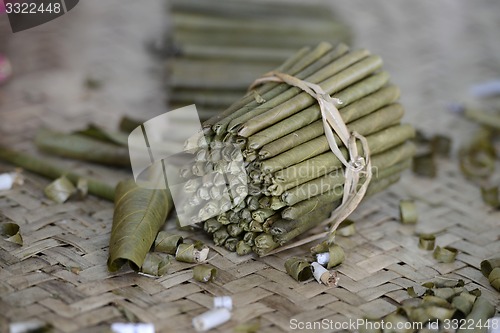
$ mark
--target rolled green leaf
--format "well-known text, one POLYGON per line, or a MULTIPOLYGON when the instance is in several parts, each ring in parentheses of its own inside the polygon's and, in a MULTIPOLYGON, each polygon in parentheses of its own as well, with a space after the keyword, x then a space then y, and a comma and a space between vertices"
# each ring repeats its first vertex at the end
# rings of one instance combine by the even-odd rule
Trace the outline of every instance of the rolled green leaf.
POLYGON ((445 157, 449 156, 451 148, 451 140, 449 137, 442 135, 436 135, 432 138, 431 142, 432 152, 437 155, 439 155, 445 157))
MULTIPOLYGON (((292 188, 284 192, 281 196, 281 201, 286 205, 291 206, 297 203, 328 192, 342 193, 342 188, 345 182, 345 177, 343 173, 337 170, 333 172, 292 188)), ((386 178, 393 175, 398 174, 409 166, 410 161, 398 162, 400 158, 410 157, 414 150, 411 143, 406 143, 390 150, 391 151, 374 156, 372 160, 372 171, 374 175, 373 180, 386 178), (395 162, 395 164, 389 164, 395 162)), ((277 191, 282 188, 276 188, 277 191)))
POLYGON ((454 261, 458 252, 459 251, 451 247, 441 247, 437 246, 435 250, 434 249, 433 257, 437 260, 444 263, 450 263, 454 261))
POLYGON ((496 289, 496 290, 500 292, 500 267, 495 267, 491 272, 488 277, 488 279, 492 287, 496 289))
POLYGON ((488 278, 491 272, 494 268, 500 267, 500 257, 495 257, 485 260, 483 260, 480 265, 481 269, 481 271, 486 278, 488 278))
POLYGON ((476 297, 472 295, 467 292, 462 292, 460 295, 453 297, 451 304, 465 316, 469 315, 471 311, 476 298, 476 297))
POLYGON ((198 263, 202 262, 206 260, 208 256, 209 249, 201 244, 197 243, 185 244, 187 243, 181 243, 177 248, 175 255, 175 260, 188 263, 198 263))
POLYGON ((2 222, 1 224, 0 222, 0 234, 4 240, 14 243, 15 243, 22 246, 23 245, 23 241, 22 236, 20 232, 20 228, 18 224, 14 223, 6 223, 2 222))
POLYGON ((435 244, 435 236, 432 234, 421 234, 419 237, 419 248, 425 250, 430 250, 428 251, 434 250, 435 244))
POLYGON ((224 247, 229 251, 234 252, 236 251, 236 247, 240 239, 235 237, 230 237, 232 238, 228 238, 224 244, 224 247))
POLYGON ((230 236, 225 227, 223 227, 213 233, 213 237, 214 243, 215 245, 222 246, 225 242, 229 236, 230 236))
MULTIPOLYGON (((1 147, 0 148, 0 159, 8 162, 27 170, 51 179, 55 179, 64 176, 70 180, 75 186, 79 180, 83 178, 79 175, 60 168, 47 161, 35 157, 27 154, 1 147)), ((88 189, 89 193, 113 202, 115 196, 115 192, 114 188, 102 182, 92 179, 85 178, 88 183, 88 189)))
POLYGON ((416 155, 413 160, 413 170, 416 175, 432 178, 436 177, 437 170, 435 161, 434 156, 431 151, 416 155))
POLYGON ((169 212, 172 208, 172 201, 169 192, 165 190, 149 190, 138 187, 133 180, 119 182, 116 189, 115 207, 109 248, 108 269, 111 271, 117 271, 124 263, 128 261, 133 269, 138 270, 142 265, 146 255, 153 244, 158 232, 163 225, 169 212))
POLYGON ((285 264, 285 268, 288 274, 297 281, 302 282, 307 280, 312 277, 312 272, 311 268, 310 263, 303 259, 295 257, 293 257, 286 260, 285 264))
MULTIPOLYGON (((216 133, 221 133, 227 129, 233 128, 235 124, 239 124, 252 117, 257 113, 254 111, 249 115, 249 110, 255 110, 260 108, 259 112, 264 111, 299 93, 299 90, 295 90, 286 84, 267 83, 262 88, 258 88, 259 93, 266 102, 260 105, 251 98, 250 102, 235 110, 224 118, 214 125, 213 128, 216 133), (268 85, 272 85, 272 89, 263 93, 260 92, 268 85)), ((315 66, 314 62, 324 54, 322 50, 328 48, 322 45, 318 45, 316 49, 307 54, 303 55, 301 59, 290 69, 284 71, 289 74, 302 79, 311 79, 311 74, 315 73, 324 67, 323 63, 315 66), (312 73, 306 69, 308 65, 314 66, 312 73), (302 73, 298 71, 303 71, 302 73)), ((348 48, 344 44, 340 44, 333 52, 333 56, 329 56, 330 60, 335 60, 347 52, 348 48)), ((324 68, 323 72, 331 73, 332 71, 324 68)), ((340 63, 337 70, 342 70, 340 63)), ((284 72, 280 68, 278 71, 284 72)))
POLYGON ((406 328, 411 326, 411 325, 408 319, 404 316, 395 312, 394 312, 384 317, 383 321, 385 322, 386 327, 392 327, 392 332, 397 333, 410 333, 414 331, 410 328, 406 328))
POLYGON ((485 186, 481 186, 481 195, 484 202, 486 204, 490 206, 495 208, 500 207, 500 203, 499 190, 498 186, 493 186, 483 185, 485 186))
POLYGON ((337 235, 345 237, 349 237, 355 234, 356 233, 356 229, 354 221, 346 219, 342 222, 339 225, 336 230, 336 235, 337 235))
POLYGON ((128 147, 128 134, 124 132, 117 132, 104 129, 94 124, 89 124, 87 128, 83 130, 74 133, 77 134, 83 135, 97 139, 106 142, 112 143, 116 145, 121 146, 128 147))
POLYGON ((89 191, 89 182, 87 179, 81 178, 79 179, 78 179, 77 183, 75 196, 79 199, 81 200, 86 197, 89 191))
MULTIPOLYGON (((302 94, 302 90, 296 87, 291 87, 285 83, 284 85, 287 89, 271 99, 262 96, 268 101, 254 108, 248 109, 246 113, 232 120, 229 124, 228 129, 232 132, 238 131, 238 134, 244 137, 251 135, 262 129, 262 127, 247 135, 242 135, 239 129, 240 129, 242 124, 246 124, 251 120, 268 113, 268 110, 272 110, 277 108, 302 94)), ((367 59, 369 52, 365 50, 358 50, 349 53, 335 60, 330 64, 322 68, 312 75, 305 77, 297 77, 312 83, 318 83, 332 76, 340 75, 362 59, 367 59)), ((373 59, 362 64, 366 68, 370 68, 370 65, 373 59)), ((305 105, 301 109, 311 105, 313 101, 309 100, 310 103, 305 105)), ((275 123, 276 122, 270 122, 268 126, 275 123)), ((285 118, 277 119, 275 120, 278 121, 285 118)), ((355 71, 359 69, 359 65, 355 70, 355 71)), ((352 74, 352 71, 348 72, 352 74)))
POLYGON ((495 167, 496 151, 492 143, 493 141, 493 132, 487 129, 483 128, 474 135, 471 143, 466 147, 461 148, 459 152, 460 167, 463 174, 468 178, 474 180, 482 180, 486 179, 493 174, 495 167))
MULTIPOLYGON (((340 160, 330 151, 314 157, 276 172, 273 178, 273 182, 280 185, 286 189, 291 188, 305 182, 316 178, 342 167, 340 160)), ((393 126, 367 137, 369 147, 372 156, 387 151, 392 148, 397 146, 414 137, 415 132, 412 126, 405 125, 393 126)), ((268 167, 268 171, 283 169, 283 162, 268 162, 274 159, 270 159, 262 162, 262 168, 268 167)), ((347 152, 344 147, 340 149, 346 158, 347 152)), ((360 152, 362 147, 358 146, 360 152)))
POLYGON ((490 302, 483 297, 478 297, 474 303, 471 311, 465 319, 465 323, 474 323, 472 330, 467 327, 459 328, 456 333, 461 333, 470 332, 477 333, 482 332, 486 333, 488 330, 488 328, 484 326, 488 319, 494 316, 495 312, 495 307, 489 303, 490 302), (479 325, 480 322, 483 325, 479 325))
POLYGON ((327 265, 327 269, 330 269, 339 265, 345 260, 345 254, 341 246, 334 244, 336 245, 331 245, 329 248, 329 261, 327 265))
POLYGON ((399 207, 400 211, 400 221, 404 224, 414 224, 418 221, 418 216, 416 208, 414 201, 410 200, 401 200, 400 203, 399 207))
POLYGON ((183 237, 179 235, 174 234, 164 231, 160 231, 156 237, 154 245, 155 251, 166 253, 173 255, 175 255, 177 248, 183 241, 183 237))
MULTIPOLYGON (((247 146, 252 149, 256 149, 260 148, 264 145, 276 140, 281 137, 292 132, 321 118, 319 106, 315 105, 310 107, 283 120, 265 129, 254 134, 248 138, 247 146), (308 119, 303 126, 303 118, 308 119), (307 114, 309 113, 317 115, 314 117, 307 114)), ((342 103, 338 108, 339 110, 353 101, 360 99, 378 90, 388 82, 390 76, 385 72, 381 72, 361 81, 361 82, 351 86, 344 92, 340 93, 335 97, 341 99, 342 103)))
POLYGON ((207 220, 203 225, 206 232, 211 234, 218 230, 222 227, 222 224, 214 218, 207 220))
MULTIPOLYGON (((275 156, 285 151, 319 136, 324 133, 323 124, 320 120, 320 112, 310 112, 314 106, 282 121, 287 122, 286 126, 291 130, 295 131, 263 146, 259 152, 259 156, 264 159, 275 156), (313 119, 317 120, 306 127, 306 125, 313 119)), ((399 96, 399 89, 395 86, 388 86, 347 106, 341 110, 341 114, 344 121, 349 123, 365 116, 379 109, 396 101, 399 96)))
POLYGON ((76 191, 76 189, 72 182, 67 179, 67 178, 63 176, 55 180, 51 183, 45 187, 44 192, 47 197, 54 201, 58 203, 63 203, 67 201, 76 191))
POLYGON ((141 268, 141 272, 145 274, 156 276, 162 276, 167 273, 168 267, 171 261, 171 256, 159 253, 154 253, 148 252, 145 257, 141 268))
POLYGON ((217 273, 217 269, 214 267, 209 265, 203 264, 202 264, 195 266, 193 269, 193 278, 197 281, 205 283, 208 282, 213 281, 216 277, 217 273))
POLYGON ((65 134, 47 130, 40 130, 37 134, 35 142, 38 148, 48 153, 70 158, 108 165, 119 166, 130 166, 130 159, 127 147, 117 147, 116 145, 107 143, 79 134, 65 134))
POLYGON ((247 244, 244 240, 241 240, 237 243, 236 248, 236 253, 241 256, 244 255, 251 253, 252 250, 251 245, 247 244))
MULTIPOLYGON (((252 118, 246 122, 238 131, 239 136, 247 137, 269 126, 294 114, 315 103, 316 100, 306 92, 302 92, 294 97, 266 112, 252 118)), ((382 61, 380 57, 376 56, 370 56, 365 59, 358 62, 337 74, 332 76, 325 80, 319 83, 325 92, 331 95, 336 93, 348 87, 354 83, 366 77, 377 70, 382 66, 382 61)), ((265 107, 266 103, 261 106, 265 107)), ((352 56, 352 54, 346 56, 352 56)), ((310 82, 314 82, 312 79, 310 82)))

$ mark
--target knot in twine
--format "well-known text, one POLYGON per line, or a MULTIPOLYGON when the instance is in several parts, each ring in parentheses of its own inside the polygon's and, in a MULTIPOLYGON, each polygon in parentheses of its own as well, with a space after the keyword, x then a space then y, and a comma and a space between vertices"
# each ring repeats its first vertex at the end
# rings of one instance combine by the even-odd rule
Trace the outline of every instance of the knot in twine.
MULTIPOLYGON (((345 167, 345 177, 344 190, 341 205, 334 210, 329 218, 320 224, 332 224, 327 234, 329 243, 333 242, 335 231, 341 222, 347 218, 357 207, 363 198, 366 192, 372 176, 370 153, 366 138, 354 131, 350 133, 336 106, 341 105, 342 101, 329 95, 318 85, 297 78, 288 74, 275 71, 271 71, 255 81, 250 87, 249 91, 256 86, 266 82, 282 82, 299 88, 315 98, 319 103, 325 135, 327 139, 330 149, 345 167), (335 139, 335 133, 339 138, 348 151, 349 161, 343 155, 335 139), (358 153, 357 140, 361 142, 363 157, 358 153), (366 175, 366 176, 360 186, 360 179, 361 175, 366 175)), ((288 248, 304 244, 318 238, 323 237, 325 233, 313 236, 313 239, 309 238, 303 240, 286 247, 288 248)))

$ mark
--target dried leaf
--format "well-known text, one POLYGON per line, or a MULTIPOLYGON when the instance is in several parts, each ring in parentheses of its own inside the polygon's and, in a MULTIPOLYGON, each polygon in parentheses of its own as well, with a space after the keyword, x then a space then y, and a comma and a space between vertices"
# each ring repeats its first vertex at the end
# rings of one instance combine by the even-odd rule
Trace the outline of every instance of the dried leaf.
POLYGON ((498 291, 500 292, 500 267, 496 267, 490 273, 488 278, 491 285, 494 288, 498 291))
POLYGON ((418 221, 418 216, 415 204, 412 200, 401 200, 400 203, 400 219, 403 224, 414 224, 418 221))
POLYGON ((22 246, 23 244, 23 240, 20 232, 20 228, 18 224, 12 223, 1 223, 0 226, 0 235, 7 241, 12 242, 18 244, 22 246))
POLYGON ((329 248, 329 261, 327 267, 327 269, 331 269, 331 268, 339 265, 343 262, 345 258, 345 254, 341 246, 334 244, 336 245, 331 245, 329 248))
POLYGON ((183 243, 178 246, 175 256, 176 260, 183 262, 190 263, 199 263, 204 261, 207 259, 209 250, 206 246, 205 248, 202 243, 193 243, 189 244, 183 243))
POLYGON ((209 265, 203 264, 202 265, 198 265, 193 268, 193 276, 196 281, 207 283, 205 282, 213 281, 216 277, 217 273, 217 269, 214 267, 209 265))
MULTIPOLYGON (((465 323, 486 323, 488 319, 494 316, 495 312, 495 307, 487 300, 483 297, 478 297, 475 302, 470 313, 465 319, 465 323)), ((472 332, 466 325, 464 328, 460 328, 456 331, 459 333, 472 332)), ((482 328, 478 327, 474 327, 473 332, 483 332, 482 328)))
POLYGON ((458 252, 455 248, 449 247, 441 247, 437 246, 435 250, 434 249, 433 257, 437 260, 444 263, 450 263, 454 261, 458 252))
POLYGON ((485 260, 483 260, 480 265, 481 267, 481 271, 486 278, 488 278, 491 272, 494 268, 500 267, 500 257, 495 257, 485 260))
POLYGON ((291 277, 300 282, 308 280, 312 277, 312 272, 310 264, 305 260, 300 258, 294 257, 290 257, 292 258, 287 259, 285 263, 285 268, 287 272, 291 277))
POLYGON ((433 153, 430 151, 415 156, 413 160, 413 172, 418 175, 421 176, 432 178, 436 177, 437 170, 436 169, 436 165, 433 153))
POLYGON ((45 187, 44 192, 47 197, 54 201, 58 203, 63 203, 67 201, 76 191, 76 189, 72 182, 64 176, 62 176, 51 183, 45 187))
POLYGON ((419 245, 418 243, 419 248, 425 250, 430 250, 428 251, 434 250, 435 244, 435 236, 432 234, 421 234, 419 237, 419 245))
POLYGON ((178 246, 184 241, 182 236, 166 232, 167 231, 160 231, 157 236, 155 240, 155 251, 162 252, 170 254, 175 255, 178 246))
POLYGON ((149 190, 138 187, 133 180, 120 182, 116 188, 115 203, 115 209, 113 217, 113 224, 111 234, 108 267, 109 271, 117 271, 127 260, 136 271, 142 266, 145 257, 153 244, 159 230, 165 222, 166 218, 172 207, 172 201, 169 192, 165 190, 149 190))
POLYGON ((154 253, 148 252, 145 257, 141 268, 141 272, 148 275, 157 276, 162 276, 167 273, 168 267, 171 261, 171 257, 162 253, 154 253))
POLYGON ((500 207, 499 186, 484 185, 482 186, 481 187, 481 195, 484 203, 490 206, 495 208, 500 207))
POLYGON ((350 220, 344 220, 338 227, 336 230, 336 234, 341 236, 348 237, 354 235, 356 232, 355 224, 354 221, 350 220))

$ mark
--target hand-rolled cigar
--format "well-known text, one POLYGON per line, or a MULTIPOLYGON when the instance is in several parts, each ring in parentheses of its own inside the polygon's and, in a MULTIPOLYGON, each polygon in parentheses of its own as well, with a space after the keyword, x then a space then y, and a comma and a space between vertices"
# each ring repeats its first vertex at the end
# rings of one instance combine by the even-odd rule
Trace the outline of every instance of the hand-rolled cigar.
MULTIPOLYGON (((277 124, 283 123, 283 127, 287 127, 290 131, 290 133, 263 146, 259 153, 259 158, 264 159, 275 156, 302 143, 306 142, 323 134, 324 132, 323 123, 319 112, 314 112, 315 105, 292 116, 277 124)), ((352 122, 386 106, 395 102, 399 95, 399 89, 391 85, 357 101, 341 110, 341 115, 344 121, 352 127, 352 122), (362 108, 364 115, 361 115, 361 112, 346 112, 348 109, 357 111, 357 108, 351 108, 361 102, 364 107, 362 108)))
MULTIPOLYGON (((341 100, 343 102, 337 108, 340 110, 351 103, 379 90, 382 87, 389 81, 389 74, 386 72, 382 72, 373 75, 353 85, 338 93, 335 97, 341 100)), ((293 127, 289 129, 287 120, 291 119, 294 122, 293 116, 302 116, 302 112, 307 112, 321 114, 318 106, 314 105, 279 122, 265 129, 254 134, 248 138, 247 146, 252 149, 257 149, 268 143, 272 142, 280 137, 293 131, 293 127)), ((311 122, 316 119, 310 117, 311 122)))
MULTIPOLYGON (((278 185, 285 190, 289 189, 333 171, 343 166, 340 160, 330 151, 278 171, 274 173, 273 185, 269 189, 272 194, 275 190, 278 185)), ((415 132, 412 126, 405 125, 393 126, 367 137, 370 152, 372 156, 390 149, 412 138, 415 132), (389 137, 392 140, 386 141, 389 137)), ((269 169, 280 168, 278 165, 279 162, 271 163, 272 159, 261 162, 264 168, 268 164, 269 169)), ((345 148, 340 148, 346 158, 348 156, 345 148)), ((361 148, 358 144, 359 150, 361 148)))
MULTIPOLYGON (((345 176, 343 172, 333 172, 310 181, 283 192, 281 196, 281 201, 285 204, 289 206, 293 205, 299 202, 330 191, 344 191, 340 188, 345 183, 345 176)), ((411 165, 411 160, 410 158, 415 150, 413 143, 407 142, 388 151, 374 156, 372 160, 372 172, 375 179, 385 178, 394 174, 399 174, 411 165), (393 159, 392 156, 399 156, 402 161, 393 159)))
MULTIPOLYGON (((265 128, 298 112, 311 105, 316 101, 312 96, 305 92, 302 92, 294 97, 264 113, 257 116, 246 122, 243 126, 238 129, 238 135, 247 137, 265 128)), ((326 93, 332 95, 355 83, 381 68, 382 64, 381 58, 377 56, 370 56, 356 63, 342 71, 321 82, 320 85, 326 93)))
MULTIPOLYGON (((241 125, 245 124, 253 118, 261 116, 271 110, 284 104, 301 94, 302 90, 296 87, 291 87, 287 85, 288 89, 272 99, 266 99, 268 101, 256 107, 251 109, 251 111, 231 121, 228 126, 228 130, 232 132, 238 131, 238 134, 244 137, 247 137, 263 128, 261 128, 247 135, 243 135, 240 132, 241 125)), ((369 52, 366 50, 356 50, 358 51, 351 52, 335 60, 329 65, 322 68, 317 72, 303 79, 312 83, 318 83, 329 78, 330 77, 341 74, 349 70, 353 66, 364 59, 368 59, 369 52)), ((369 68, 369 61, 362 64, 367 68, 369 68)), ((302 107, 302 109, 312 104, 312 100, 311 103, 302 107)), ((374 71, 375 70, 371 70, 370 73, 374 71)))
MULTIPOLYGON (((226 130, 230 122, 240 116, 244 115, 247 111, 259 106, 259 103, 255 101, 253 96, 251 94, 249 98, 243 98, 249 101, 243 105, 238 105, 239 107, 233 111, 228 115, 214 124, 213 129, 215 133, 220 133, 226 130)), ((280 70, 291 75, 300 75, 300 72, 320 58, 325 53, 321 53, 328 47, 324 45, 319 45, 316 49, 305 54, 301 58, 293 67, 288 70, 280 70)), ((269 101, 282 94, 291 88, 285 84, 267 83, 266 86, 271 85, 274 87, 266 91, 262 89, 258 89, 257 92, 264 100, 269 101)), ((337 46, 333 59, 334 60, 346 53, 347 48, 343 43, 337 46)), ((321 67, 317 69, 318 71, 321 67)))

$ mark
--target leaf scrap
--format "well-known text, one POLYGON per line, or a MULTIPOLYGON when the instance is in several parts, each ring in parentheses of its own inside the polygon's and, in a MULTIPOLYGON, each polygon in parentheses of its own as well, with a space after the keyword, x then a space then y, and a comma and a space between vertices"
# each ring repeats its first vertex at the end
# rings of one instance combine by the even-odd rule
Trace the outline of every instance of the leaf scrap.
POLYGON ((63 203, 67 201, 70 197, 76 193, 76 189, 72 182, 64 176, 62 176, 51 183, 45 187, 44 192, 47 197, 54 201, 58 203, 63 203))
POLYGON ((312 277, 312 273, 311 266, 308 261, 301 258, 296 257, 292 257, 287 259, 285 263, 285 268, 288 274, 297 281, 302 282, 307 280, 312 277))
POLYGON ((435 235, 431 234, 420 234, 419 239, 419 243, 418 245, 420 249, 431 251, 434 250, 435 244, 435 235))
POLYGON ((209 265, 203 264, 199 265, 198 265, 193 268, 193 278, 197 281, 207 283, 205 282, 213 281, 216 277, 217 273, 217 269, 214 267, 209 265))
POLYGON ((400 219, 403 224, 414 224, 418 221, 418 216, 416 208, 414 201, 410 200, 402 200, 401 199, 399 209, 400 207, 400 219))
POLYGON ((174 234, 164 231, 160 231, 156 237, 154 246, 156 251, 170 254, 175 255, 178 246, 183 243, 183 237, 179 235, 174 234))
POLYGON ((0 226, 0 235, 7 241, 15 243, 22 246, 23 244, 23 240, 20 232, 20 228, 18 224, 14 223, 1 223, 0 226))
POLYGON ((160 253, 148 252, 146 255, 141 268, 141 272, 148 275, 157 276, 162 276, 167 273, 168 267, 171 261, 171 256, 160 253))
POLYGON ((185 243, 179 244, 175 256, 176 260, 183 262, 190 263, 198 263, 203 262, 207 259, 209 251, 208 247, 206 247, 200 242, 196 242, 198 243, 193 243, 189 244, 185 243))
POLYGON ((435 259, 441 262, 446 263, 450 263, 454 261, 458 252, 458 250, 454 248, 450 247, 441 247, 437 246, 434 251, 433 256, 435 259))
POLYGON ((336 234, 341 236, 348 237, 354 235, 356 232, 355 224, 354 221, 350 220, 347 219, 340 223, 340 224, 336 230, 336 234))

